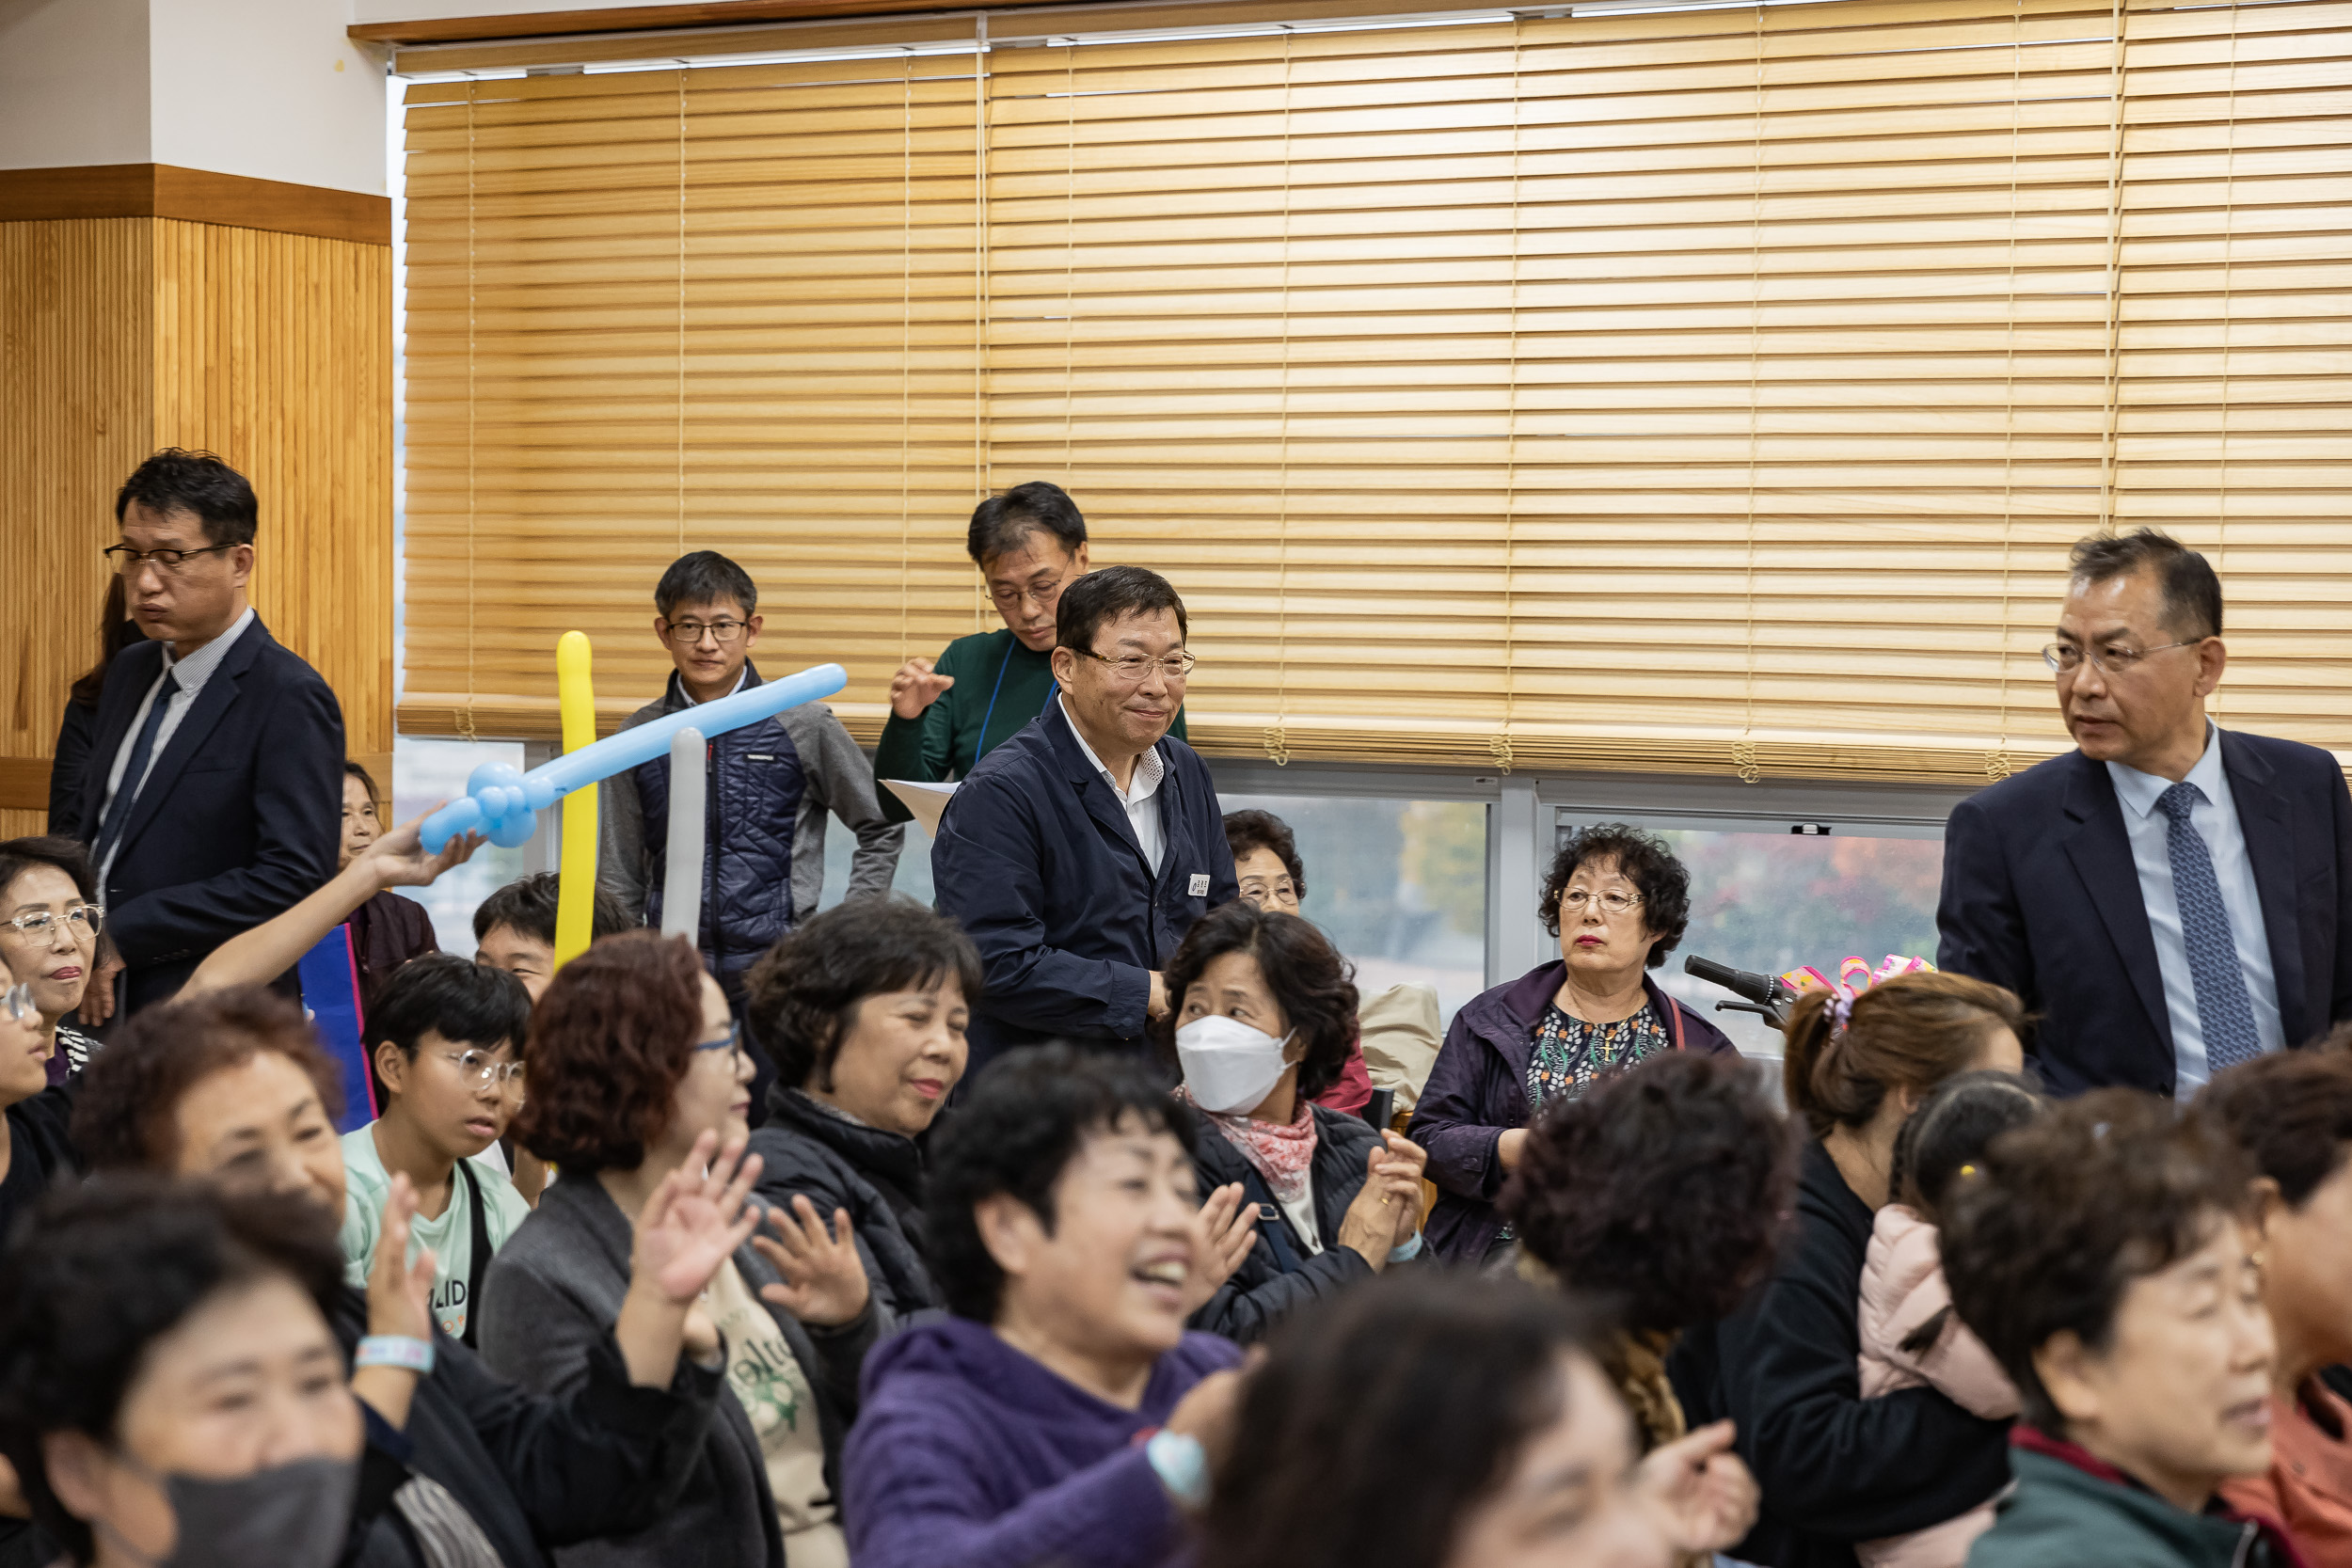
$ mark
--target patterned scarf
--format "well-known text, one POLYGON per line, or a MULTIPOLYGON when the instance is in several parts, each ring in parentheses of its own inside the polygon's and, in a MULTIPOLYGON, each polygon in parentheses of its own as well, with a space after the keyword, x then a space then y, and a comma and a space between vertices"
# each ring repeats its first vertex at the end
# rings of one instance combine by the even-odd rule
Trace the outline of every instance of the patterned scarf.
MULTIPOLYGON (((1316 1148, 1317 1134, 1311 1102, 1302 1096, 1297 1101, 1295 1119, 1288 1126, 1259 1120, 1246 1114, 1229 1115, 1200 1113, 1263 1179, 1281 1205, 1295 1205, 1307 1196, 1311 1185, 1311 1162, 1316 1148)), ((1181 1085, 1174 1092, 1198 1109, 1188 1090, 1181 1085)))

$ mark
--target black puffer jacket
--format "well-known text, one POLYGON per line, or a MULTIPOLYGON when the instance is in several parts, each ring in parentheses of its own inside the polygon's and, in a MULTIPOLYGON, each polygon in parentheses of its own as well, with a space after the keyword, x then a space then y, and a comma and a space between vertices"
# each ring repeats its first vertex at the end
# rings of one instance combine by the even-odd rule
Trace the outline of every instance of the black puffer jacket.
POLYGON ((805 1195, 827 1224, 837 1208, 849 1212, 868 1277, 878 1298, 898 1320, 944 1304, 923 1259, 924 1159, 919 1143, 899 1134, 854 1122, 780 1083, 770 1091, 768 1121, 752 1134, 748 1150, 764 1161, 756 1190, 761 1201, 790 1213, 793 1196, 805 1195))
POLYGON ((1372 1265, 1356 1250, 1336 1244, 1343 1216, 1366 1181, 1370 1151, 1379 1143, 1377 1132, 1359 1117, 1312 1105, 1317 1139, 1311 1167, 1314 1211, 1322 1252, 1310 1255, 1265 1185, 1232 1142, 1204 1117, 1198 1117, 1192 1157, 1202 1195, 1237 1180, 1244 1183, 1248 1199, 1260 1205, 1258 1233, 1251 1251, 1229 1281, 1188 1322, 1188 1327, 1247 1343, 1264 1338, 1290 1312, 1373 1275, 1372 1265))

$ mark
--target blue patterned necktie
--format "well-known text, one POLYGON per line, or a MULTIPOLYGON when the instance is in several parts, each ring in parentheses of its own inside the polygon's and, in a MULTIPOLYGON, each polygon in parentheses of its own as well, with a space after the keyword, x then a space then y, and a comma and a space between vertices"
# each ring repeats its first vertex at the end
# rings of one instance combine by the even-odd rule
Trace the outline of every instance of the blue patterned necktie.
POLYGON ((167 670, 157 690, 103 819, 97 841, 102 866, 128 816, 147 772, 154 742, 171 701, 179 689, 176 675, 167 670))
POLYGON ((2249 994, 2229 918, 2206 842, 2191 823, 2191 812, 2207 799, 2198 786, 2183 781, 2168 788, 2155 803, 2168 819, 2168 850, 2177 905, 2209 1070, 2215 1072, 2261 1054, 2249 994))

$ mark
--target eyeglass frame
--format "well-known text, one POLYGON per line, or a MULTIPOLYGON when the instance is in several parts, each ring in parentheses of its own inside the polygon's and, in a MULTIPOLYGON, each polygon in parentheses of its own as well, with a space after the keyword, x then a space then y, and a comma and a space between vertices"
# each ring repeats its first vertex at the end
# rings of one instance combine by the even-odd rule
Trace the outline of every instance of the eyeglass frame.
POLYGON ((21 1025, 38 1025, 41 1020, 29 982, 19 982, 0 990, 0 1008, 4 1008, 15 1022, 21 1025))
POLYGON ((1200 662, 1199 657, 1188 650, 1181 650, 1173 657, 1182 660, 1182 669, 1172 673, 1166 669, 1168 660, 1139 656, 1123 656, 1117 657, 1099 654, 1090 649, 1072 650, 1105 665, 1111 678, 1124 685, 1140 685, 1147 677, 1143 666, 1158 666, 1163 676, 1172 682, 1184 682, 1200 662), (1131 675, 1120 667, 1131 658, 1138 666, 1131 675))
POLYGON ((663 640, 672 646, 690 647, 698 646, 707 633, 712 638, 715 645, 722 648, 733 646, 749 633, 750 619, 736 621, 723 620, 701 623, 675 623, 663 616, 663 640), (692 636, 682 641, 677 634, 688 625, 694 628, 692 636), (721 635, 721 626, 733 627, 733 635, 721 635))
POLYGON ((501 1088, 524 1076, 525 1064, 519 1061, 499 1062, 492 1053, 474 1047, 457 1054, 438 1051, 436 1054, 458 1067, 462 1075, 477 1085, 496 1085, 501 1088), (464 1067, 465 1056, 482 1055, 486 1065, 480 1069, 469 1070, 464 1067))
MULTIPOLYGON (((0 928, 13 928, 21 940, 37 942, 42 939, 25 927, 24 922, 34 920, 55 920, 58 917, 49 911, 36 911, 6 920, 0 920, 0 928)), ((88 934, 94 939, 103 928, 104 908, 95 903, 84 902, 68 911, 63 918, 70 924, 75 915, 87 912, 89 916, 88 934)))
POLYGON ((1076 569, 1073 562, 1073 568, 1062 576, 1048 589, 1040 590, 1028 585, 1013 585, 1009 596, 1002 595, 993 586, 986 589, 988 599, 1001 612, 1011 612, 1026 603, 1034 602, 1041 608, 1057 599, 1060 593, 1085 573, 1076 569))
POLYGON ((2177 648, 2194 646, 2213 639, 2209 635, 2147 648, 2111 650, 2106 658, 2086 647, 2074 647, 2075 662, 2071 669, 2060 662, 2068 650, 2065 644, 2055 641, 2044 645, 2040 651, 2044 664, 2058 675, 2075 673, 2086 661, 2105 674, 2127 673, 2153 654, 2177 648), (2107 659, 2117 653, 2127 655, 2120 663, 2111 665, 2107 659))
POLYGON ((723 1050, 730 1052, 738 1068, 749 1056, 742 1041, 742 1026, 739 1021, 730 1023, 728 1037, 720 1040, 697 1040, 691 1044, 694 1053, 717 1052, 723 1050))
POLYGON ((154 564, 160 572, 176 577, 194 557, 229 551, 240 547, 239 541, 190 549, 167 546, 143 551, 119 544, 106 547, 101 552, 113 565, 113 570, 119 575, 128 576, 143 564, 154 564))
POLYGON ((1606 915, 1621 915, 1639 908, 1645 902, 1640 894, 1626 894, 1615 888, 1597 893, 1586 889, 1566 889, 1560 895, 1559 907, 1564 913, 1581 913, 1588 907, 1597 907, 1606 915), (1607 901, 1611 896, 1626 900, 1619 907, 1612 908, 1607 901))

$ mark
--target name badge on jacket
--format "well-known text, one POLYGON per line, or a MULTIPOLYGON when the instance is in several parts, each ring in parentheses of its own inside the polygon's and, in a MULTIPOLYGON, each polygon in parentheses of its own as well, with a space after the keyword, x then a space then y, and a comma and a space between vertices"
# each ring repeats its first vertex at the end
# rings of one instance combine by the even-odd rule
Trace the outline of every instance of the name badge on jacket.
POLYGON ((1205 873, 1195 873, 1190 876, 1188 883, 1188 896, 1202 896, 1207 895, 1210 889, 1210 876, 1205 873))

